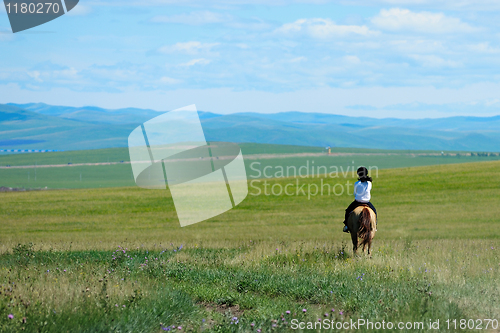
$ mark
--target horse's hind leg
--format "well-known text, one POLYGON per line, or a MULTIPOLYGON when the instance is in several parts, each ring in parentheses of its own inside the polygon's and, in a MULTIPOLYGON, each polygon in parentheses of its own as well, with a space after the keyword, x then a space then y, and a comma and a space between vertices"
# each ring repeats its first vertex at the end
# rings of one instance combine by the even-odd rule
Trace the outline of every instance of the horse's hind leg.
POLYGON ((358 240, 357 233, 351 232, 351 237, 353 245, 353 254, 355 255, 357 254, 358 244, 358 240))

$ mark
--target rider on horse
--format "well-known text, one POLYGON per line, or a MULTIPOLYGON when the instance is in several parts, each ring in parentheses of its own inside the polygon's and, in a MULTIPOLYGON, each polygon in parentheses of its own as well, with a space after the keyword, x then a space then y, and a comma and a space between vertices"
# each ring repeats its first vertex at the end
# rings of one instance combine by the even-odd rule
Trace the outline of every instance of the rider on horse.
POLYGON ((345 225, 343 231, 345 232, 349 232, 347 225, 347 221, 350 213, 358 206, 367 205, 372 209, 375 214, 377 214, 376 210, 372 203, 370 202, 371 196, 370 192, 372 188, 372 178, 368 176, 368 171, 366 167, 360 167, 357 169, 358 181, 354 185, 354 190, 355 200, 350 204, 346 210, 344 223, 345 225))

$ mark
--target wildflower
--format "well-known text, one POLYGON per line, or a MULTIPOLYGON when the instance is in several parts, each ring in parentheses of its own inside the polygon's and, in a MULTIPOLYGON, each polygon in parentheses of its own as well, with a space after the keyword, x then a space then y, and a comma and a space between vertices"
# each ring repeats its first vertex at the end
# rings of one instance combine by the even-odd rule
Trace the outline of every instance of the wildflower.
POLYGON ((251 323, 251 326, 254 327, 256 325, 253 323, 251 323))
POLYGON ((182 330, 182 326, 178 326, 178 330, 182 330))
POLYGON ((304 314, 305 313, 308 311, 305 309, 302 310, 304 314))
POLYGON ((127 305, 123 305, 123 308, 127 307, 125 306, 127 305))
POLYGON ((13 319, 14 317, 14 315, 13 314, 9 314, 8 317, 9 319, 13 319))
POLYGON ((257 329, 257 332, 260 333, 261 331, 261 329, 257 329))
POLYGON ((330 315, 327 313, 325 313, 324 316, 327 317, 330 315))
POLYGON ((277 325, 275 324, 273 324, 272 327, 277 327, 277 325))
POLYGON ((338 312, 340 313, 338 314, 343 315, 343 311, 342 310, 338 312))
POLYGON ((333 308, 330 310, 333 312, 335 312, 335 309, 333 308))
POLYGON ((290 314, 291 313, 288 309, 286 312, 286 314, 290 314))

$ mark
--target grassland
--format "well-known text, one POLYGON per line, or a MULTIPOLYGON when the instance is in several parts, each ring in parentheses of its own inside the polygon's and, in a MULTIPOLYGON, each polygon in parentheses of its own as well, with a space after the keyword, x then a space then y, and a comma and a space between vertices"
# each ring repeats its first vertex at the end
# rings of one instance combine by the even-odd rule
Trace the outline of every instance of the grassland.
MULTIPOLYGON (((0 155, 0 186, 5 186, 30 189, 37 188, 61 189, 84 188, 97 188, 135 186, 129 161, 128 148, 113 148, 106 149, 45 153, 0 155), (43 165, 66 165, 63 167, 39 167, 43 165), (101 165, 77 165, 83 163, 101 163, 101 165), (15 168, 19 166, 32 166, 24 168, 15 168), (12 168, 4 168, 7 164, 12 168)), ((324 166, 328 167, 335 166, 344 170, 362 165, 374 166, 380 169, 473 162, 500 160, 499 153, 476 154, 470 157, 470 152, 448 152, 424 151, 413 151, 343 148, 333 148, 333 155, 326 155, 324 147, 314 147, 258 144, 241 144, 242 152, 246 158, 245 162, 249 178, 263 178, 262 174, 258 176, 267 166, 272 168, 293 166, 297 168, 308 165, 308 170, 303 173, 312 174, 312 169, 324 166), (314 156, 300 156, 300 154, 314 154, 314 156)))
MULTIPOLYGON (((317 323, 319 319, 388 321, 395 322, 425 322, 440 320, 441 331, 445 331, 447 319, 500 319, 500 218, 500 161, 380 170, 374 181, 373 201, 379 213, 379 225, 372 259, 352 257, 347 235, 341 232, 343 210, 351 200, 350 195, 316 194, 297 192, 296 178, 254 180, 249 196, 235 209, 196 225, 179 228, 170 192, 145 190, 134 187, 0 193, 1 224, 0 229, 0 331, 57 332, 157 332, 168 330, 220 332, 289 331, 293 318, 317 323), (293 195, 265 195, 265 186, 280 188, 289 184, 293 195)), ((325 184, 342 186, 353 179, 349 175, 336 178, 322 176, 299 179, 299 186, 314 188, 325 184)))

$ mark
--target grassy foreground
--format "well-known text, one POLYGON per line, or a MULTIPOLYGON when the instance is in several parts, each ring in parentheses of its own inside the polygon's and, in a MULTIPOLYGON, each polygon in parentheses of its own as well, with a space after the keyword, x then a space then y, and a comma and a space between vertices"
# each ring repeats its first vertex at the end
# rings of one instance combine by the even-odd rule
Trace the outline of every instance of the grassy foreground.
MULTIPOLYGON (((0 332, 58 332, 160 332, 168 330, 222 332, 288 331, 296 319, 314 324, 326 320, 345 321, 363 319, 375 322, 412 323, 412 328, 397 331, 428 331, 429 320, 434 323, 439 319, 440 331, 447 331, 446 319, 457 319, 458 330, 451 324, 449 331, 474 331, 470 326, 460 329, 460 319, 473 319, 476 328, 480 319, 500 319, 500 250, 499 162, 383 170, 374 180, 373 201, 379 212, 379 230, 374 241, 374 258, 352 258, 348 236, 341 232, 342 212, 352 198, 346 193, 312 195, 315 186, 343 184, 354 179, 341 177, 290 178, 255 181, 246 200, 234 209, 208 221, 184 228, 179 227, 169 192, 127 188, 9 193, 0 193, 1 222, 0 227, 0 332), (264 193, 289 184, 294 195, 264 193), (304 185, 305 193, 295 191, 304 185)), ((355 331, 374 331, 358 326, 355 331)))
POLYGON ((411 329, 402 331, 427 331, 428 322, 439 320, 443 332, 447 320, 499 318, 498 244, 490 241, 466 241, 459 244, 454 241, 410 241, 405 242, 385 241, 380 244, 372 259, 352 259, 340 245, 309 242, 276 244, 277 248, 261 242, 249 242, 240 246, 215 249, 176 246, 150 250, 118 248, 114 251, 30 251, 29 247, 16 248, 13 254, 4 254, 0 259, 1 265, 2 293, 0 297, 0 328, 4 333, 25 329, 29 332, 159 332, 173 328, 177 331, 198 331, 217 332, 286 331, 292 326, 292 319, 315 323, 320 319, 343 321, 365 319, 397 323, 424 323, 425 329, 411 329))

